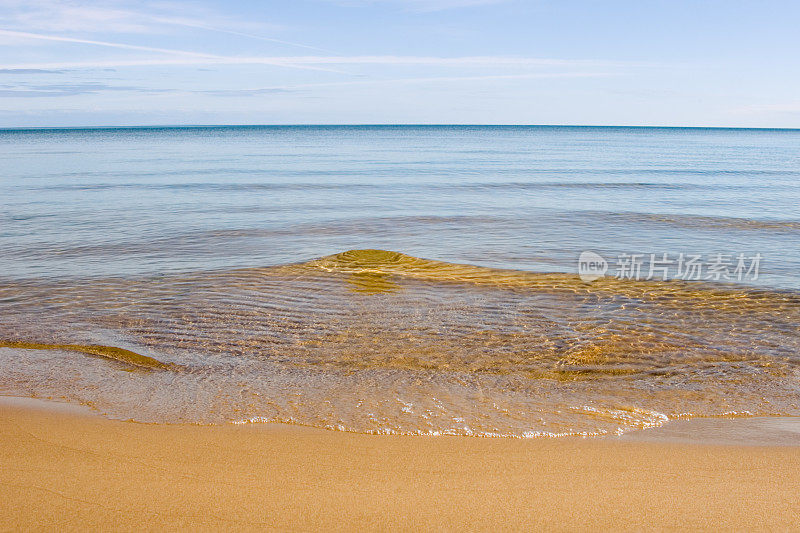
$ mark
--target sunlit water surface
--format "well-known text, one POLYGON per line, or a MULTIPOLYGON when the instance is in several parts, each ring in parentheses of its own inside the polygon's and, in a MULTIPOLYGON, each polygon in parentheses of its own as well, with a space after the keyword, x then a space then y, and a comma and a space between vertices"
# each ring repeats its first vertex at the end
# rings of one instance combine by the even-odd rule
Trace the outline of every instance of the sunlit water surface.
POLYGON ((800 131, 538 127, 251 127, 0 131, 0 394, 58 398, 87 404, 110 416, 144 421, 214 423, 279 421, 361 432, 525 436, 610 433, 657 426, 674 417, 800 415, 800 131), (682 281, 616 279, 611 276, 588 283, 577 277, 577 257, 586 249, 612 260, 622 254, 761 254, 757 279, 682 281))

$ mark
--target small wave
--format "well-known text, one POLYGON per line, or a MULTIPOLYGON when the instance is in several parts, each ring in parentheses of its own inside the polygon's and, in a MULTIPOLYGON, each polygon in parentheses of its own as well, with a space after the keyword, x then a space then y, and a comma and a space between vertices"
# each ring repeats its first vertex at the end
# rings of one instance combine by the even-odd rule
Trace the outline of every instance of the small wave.
MULTIPOLYGON (((410 187, 406 183, 381 183, 313 181, 299 182, 274 181, 270 182, 246 182, 238 181, 234 183, 212 182, 157 183, 129 182, 103 183, 76 183, 41 186, 19 186, 24 190, 33 192, 56 191, 54 192, 131 190, 178 191, 241 192, 261 191, 270 192, 291 191, 336 191, 405 190, 410 187)), ((673 190, 677 191, 696 190, 724 191, 735 190, 752 190, 761 188, 756 184, 732 184, 672 182, 608 181, 485 181, 475 182, 442 184, 437 182, 427 183, 423 182, 413 183, 416 191, 425 189, 450 191, 461 190, 558 190, 562 189, 611 190, 673 190)), ((799 186, 793 182, 779 185, 771 184, 768 189, 795 189, 799 186)), ((231 171, 227 170, 209 173, 216 175, 231 171)))
POLYGON ((676 227, 683 227, 698 230, 711 229, 732 230, 748 230, 795 231, 800 230, 800 220, 776 220, 733 217, 711 216, 684 214, 625 212, 621 213, 600 211, 581 211, 582 215, 595 220, 602 219, 624 223, 651 223, 676 227))

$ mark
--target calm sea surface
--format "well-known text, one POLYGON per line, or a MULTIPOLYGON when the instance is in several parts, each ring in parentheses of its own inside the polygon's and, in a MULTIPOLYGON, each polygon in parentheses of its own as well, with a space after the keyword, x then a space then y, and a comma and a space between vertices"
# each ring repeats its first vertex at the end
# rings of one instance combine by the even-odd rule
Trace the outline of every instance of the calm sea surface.
POLYGON ((0 394, 58 398, 90 405, 109 416, 159 422, 285 422, 361 432, 526 436, 620 432, 659 425, 670 418, 800 414, 800 130, 692 129, 572 127, 316 126, 27 130, 0 130, 0 394), (608 260, 607 276, 588 283, 577 276, 580 252, 589 250, 608 260), (670 276, 647 276, 653 253, 670 276), (639 277, 622 267, 632 254, 643 261, 639 277), (689 276, 684 262, 694 255, 702 265, 689 276))

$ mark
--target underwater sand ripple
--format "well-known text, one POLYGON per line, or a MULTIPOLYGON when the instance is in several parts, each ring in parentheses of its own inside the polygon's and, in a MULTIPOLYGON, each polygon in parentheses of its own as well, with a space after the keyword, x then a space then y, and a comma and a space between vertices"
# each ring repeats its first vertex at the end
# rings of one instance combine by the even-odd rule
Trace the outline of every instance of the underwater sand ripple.
POLYGON ((602 279, 586 284, 575 275, 526 272, 447 263, 384 250, 353 250, 299 264, 135 279, 110 279, 72 285, 25 282, 1 285, 0 348, 53 351, 52 355, 0 356, 0 390, 59 396, 95 404, 113 415, 151 421, 277 421, 364 432, 524 436, 603 433, 655 426, 671 417, 798 413, 800 294, 720 284, 602 279), (62 350, 83 352, 153 369, 183 369, 180 373, 125 374, 105 365, 62 355, 62 350))

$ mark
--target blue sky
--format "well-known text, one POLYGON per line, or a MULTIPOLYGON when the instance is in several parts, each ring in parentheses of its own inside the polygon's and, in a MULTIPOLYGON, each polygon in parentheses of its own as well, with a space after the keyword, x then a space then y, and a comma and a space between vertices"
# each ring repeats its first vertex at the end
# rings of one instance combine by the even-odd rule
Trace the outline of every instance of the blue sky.
POLYGON ((800 127, 800 1, 715 1, 355 0, 140 2, 28 0, 0 0, 0 127, 173 124, 402 123, 575 124, 778 127, 800 127))

